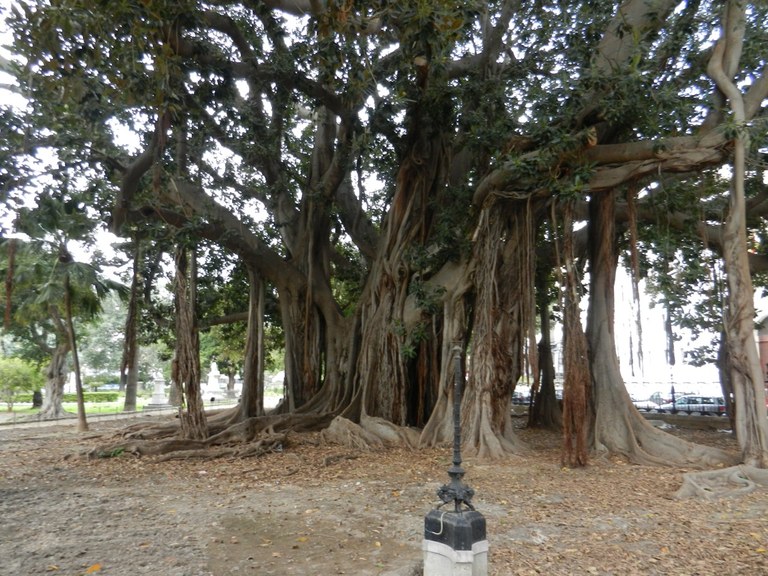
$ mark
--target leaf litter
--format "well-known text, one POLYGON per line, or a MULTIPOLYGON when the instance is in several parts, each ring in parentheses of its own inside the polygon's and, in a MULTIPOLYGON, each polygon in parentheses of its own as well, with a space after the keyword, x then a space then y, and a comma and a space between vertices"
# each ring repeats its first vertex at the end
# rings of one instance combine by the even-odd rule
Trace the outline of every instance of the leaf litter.
MULTIPOLYGON (((347 574, 359 576, 413 576, 421 562, 424 515, 439 502, 434 492, 446 482, 451 453, 450 449, 359 451, 321 443, 317 434, 291 435, 282 452, 246 459, 162 462, 150 457, 119 456, 91 461, 66 457, 86 450, 99 440, 77 436, 71 427, 53 426, 44 428, 1 428, 0 436, 0 576, 45 573, 78 576, 85 574, 190 576, 347 574)), ((517 432, 533 449, 530 455, 497 461, 465 461, 466 481, 475 491, 474 506, 486 516, 489 542, 489 575, 506 575, 735 575, 768 573, 768 492, 761 489, 740 498, 710 501, 673 499, 685 470, 633 466, 619 458, 593 459, 585 469, 561 468, 559 434, 522 428, 517 432)), ((716 430, 672 430, 689 440, 735 450, 734 438, 716 430)), ((91 428, 105 435, 114 433, 118 423, 99 423, 91 428)))

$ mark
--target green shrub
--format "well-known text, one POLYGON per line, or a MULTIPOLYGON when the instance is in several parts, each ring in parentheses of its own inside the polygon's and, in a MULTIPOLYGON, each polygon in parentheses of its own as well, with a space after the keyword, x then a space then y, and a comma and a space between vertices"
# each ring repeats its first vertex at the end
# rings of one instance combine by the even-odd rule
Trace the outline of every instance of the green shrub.
MULTIPOLYGON (((83 392, 84 402, 100 403, 105 402, 116 402, 119 398, 119 392, 106 391, 102 392, 83 392)), ((77 402, 77 396, 73 393, 65 393, 63 396, 63 402, 77 402)))
POLYGON ((18 358, 14 358, 0 357, 0 400, 6 403, 9 411, 13 409, 14 402, 22 401, 18 398, 22 395, 28 395, 31 401, 32 391, 38 389, 44 385, 44 376, 41 370, 32 364, 18 358))
MULTIPOLYGON (((104 391, 106 392, 84 392, 84 402, 101 403, 115 402, 119 400, 119 391, 110 392, 104 391)), ((21 393, 14 396, 14 402, 25 403, 32 403, 32 393, 21 393)), ((63 396, 63 402, 77 402, 76 394, 72 393, 65 393, 63 396)))

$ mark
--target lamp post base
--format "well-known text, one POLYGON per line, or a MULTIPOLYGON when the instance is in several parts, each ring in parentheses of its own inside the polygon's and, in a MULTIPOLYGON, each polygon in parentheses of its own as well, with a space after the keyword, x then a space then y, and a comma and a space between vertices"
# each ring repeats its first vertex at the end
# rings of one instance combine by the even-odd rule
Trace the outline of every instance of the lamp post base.
POLYGON ((486 523, 483 515, 474 510, 454 512, 450 511, 432 510, 425 517, 425 534, 423 543, 424 561, 424 576, 487 576, 488 568, 488 542, 486 538, 486 523))

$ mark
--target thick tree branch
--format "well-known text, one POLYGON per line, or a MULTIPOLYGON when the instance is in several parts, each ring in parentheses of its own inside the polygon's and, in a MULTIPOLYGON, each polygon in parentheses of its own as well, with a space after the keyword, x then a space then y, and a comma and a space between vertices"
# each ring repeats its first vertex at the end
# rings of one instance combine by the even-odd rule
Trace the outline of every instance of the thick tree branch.
POLYGON ((119 190, 113 207, 111 227, 112 232, 119 235, 127 215, 130 210, 133 197, 139 187, 141 179, 149 170, 162 147, 161 143, 165 140, 165 131, 167 127, 167 113, 160 116, 156 124, 155 130, 148 146, 134 161, 127 166, 124 172, 119 190))
MULTIPOLYGON (((607 27, 598 45, 592 67, 593 72, 605 75, 612 75, 624 67, 631 60, 643 41, 655 35, 664 24, 669 15, 679 3, 675 0, 627 0, 619 6, 616 14, 607 27)), ((592 124, 591 117, 595 115, 603 104, 598 94, 593 94, 585 99, 588 104, 577 117, 577 126, 592 124)))

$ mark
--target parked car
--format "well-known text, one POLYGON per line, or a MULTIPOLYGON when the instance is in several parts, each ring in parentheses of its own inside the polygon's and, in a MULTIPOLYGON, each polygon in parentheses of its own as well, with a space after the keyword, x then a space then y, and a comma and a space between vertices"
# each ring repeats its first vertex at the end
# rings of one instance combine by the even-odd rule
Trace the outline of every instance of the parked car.
POLYGON ((724 399, 720 397, 686 395, 679 397, 673 404, 672 402, 660 405, 659 410, 664 412, 675 410, 689 414, 696 412, 701 413, 705 415, 710 414, 725 415, 726 411, 726 407, 724 399))

